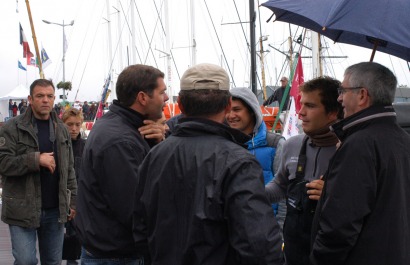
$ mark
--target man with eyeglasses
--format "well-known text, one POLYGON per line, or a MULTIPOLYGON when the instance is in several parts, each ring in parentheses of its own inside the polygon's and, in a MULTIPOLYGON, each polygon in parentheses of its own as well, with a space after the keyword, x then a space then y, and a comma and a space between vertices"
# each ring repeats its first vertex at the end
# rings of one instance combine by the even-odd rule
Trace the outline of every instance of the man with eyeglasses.
MULTIPOLYGON (((282 77, 280 81, 282 86, 275 90, 271 96, 263 102, 263 106, 267 106, 271 104, 276 101, 280 104, 281 104, 285 91, 286 88, 288 84, 288 78, 286 77, 282 77)), ((285 111, 288 109, 289 97, 289 92, 287 96, 282 110, 285 111)))
POLYGON ((350 264, 410 264, 410 194, 408 190, 410 183, 410 136, 398 125, 392 104, 397 84, 396 78, 390 70, 379 64, 371 62, 365 62, 350 66, 345 72, 338 99, 344 107, 344 119, 331 127, 342 143, 330 162, 328 170, 324 177, 324 188, 316 210, 312 230, 313 245, 310 259, 312 264, 350 264))

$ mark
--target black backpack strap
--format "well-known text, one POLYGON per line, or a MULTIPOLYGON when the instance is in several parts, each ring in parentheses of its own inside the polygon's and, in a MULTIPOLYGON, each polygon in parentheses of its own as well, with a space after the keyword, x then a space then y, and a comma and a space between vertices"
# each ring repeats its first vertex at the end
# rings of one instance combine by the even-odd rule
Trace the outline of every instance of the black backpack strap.
POLYGON ((306 163, 307 159, 306 154, 306 150, 307 142, 309 138, 307 135, 305 135, 299 155, 298 160, 296 171, 296 179, 304 180, 302 179, 304 179, 306 163))

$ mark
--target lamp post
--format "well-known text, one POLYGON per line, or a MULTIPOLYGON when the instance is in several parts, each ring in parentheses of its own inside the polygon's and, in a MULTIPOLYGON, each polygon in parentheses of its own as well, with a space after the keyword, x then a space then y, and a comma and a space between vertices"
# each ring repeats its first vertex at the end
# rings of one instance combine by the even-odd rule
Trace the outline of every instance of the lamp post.
MULTIPOLYGON (((64 19, 62 24, 48 21, 46 20, 41 20, 45 23, 48 24, 52 24, 60 26, 62 26, 63 30, 63 55, 62 59, 63 67, 63 75, 62 82, 65 82, 65 59, 66 45, 65 40, 66 42, 65 35, 65 27, 68 26, 73 26, 74 22, 74 20, 73 20, 68 24, 64 24, 64 19)), ((63 86, 63 105, 65 105, 66 94, 65 93, 65 89, 63 86)))

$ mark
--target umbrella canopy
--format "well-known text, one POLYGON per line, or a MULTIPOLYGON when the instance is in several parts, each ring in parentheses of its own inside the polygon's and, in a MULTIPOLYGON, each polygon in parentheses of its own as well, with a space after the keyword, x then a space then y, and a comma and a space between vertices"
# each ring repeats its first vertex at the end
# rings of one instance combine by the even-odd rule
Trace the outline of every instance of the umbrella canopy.
POLYGON ((286 22, 304 27, 317 32, 337 42, 350 44, 373 49, 393 55, 410 62, 410 19, 408 19, 410 8, 410 0, 296 0, 270 0, 262 5, 272 10, 275 16, 275 20, 286 22))

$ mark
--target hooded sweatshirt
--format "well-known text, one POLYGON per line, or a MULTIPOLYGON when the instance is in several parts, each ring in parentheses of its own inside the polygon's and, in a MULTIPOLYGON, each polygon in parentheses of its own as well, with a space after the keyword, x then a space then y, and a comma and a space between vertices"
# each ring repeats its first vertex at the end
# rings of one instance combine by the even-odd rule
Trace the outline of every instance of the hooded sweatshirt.
MULTIPOLYGON (((244 101, 251 108, 255 115, 255 125, 252 134, 249 136, 253 137, 246 143, 248 149, 257 159, 261 165, 263 169, 265 185, 271 181, 274 177, 279 165, 281 149, 284 142, 284 138, 280 139, 276 147, 268 145, 267 136, 267 130, 266 125, 263 121, 263 118, 259 103, 256 97, 249 88, 232 88, 230 91, 232 97, 238 98, 244 101)), ((274 206, 275 214, 277 211, 277 203, 274 206)))

